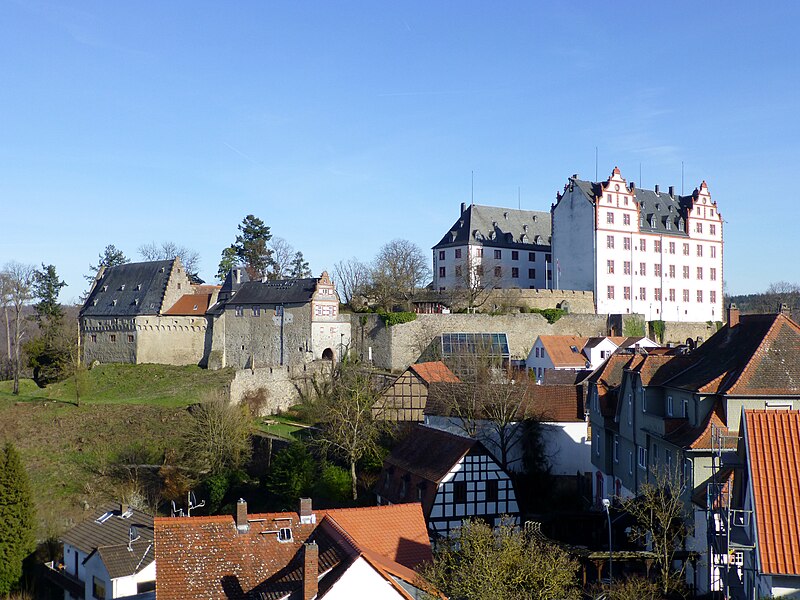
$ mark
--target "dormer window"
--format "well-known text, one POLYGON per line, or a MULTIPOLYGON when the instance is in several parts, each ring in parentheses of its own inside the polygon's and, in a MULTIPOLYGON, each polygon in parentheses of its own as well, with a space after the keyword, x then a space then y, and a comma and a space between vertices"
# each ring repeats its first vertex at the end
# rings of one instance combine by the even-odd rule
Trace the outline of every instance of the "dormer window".
POLYGON ((140 282, 138 285, 137 283, 136 290, 139 291, 142 289, 142 285, 140 282))
POLYGON ((280 528, 278 532, 278 541, 286 543, 287 542, 292 542, 293 538, 291 528, 285 527, 287 528, 280 528))
POLYGON ((523 226, 523 231, 526 232, 528 231, 528 226, 529 225, 525 224, 523 226))
POLYGON ((104 292, 108 290, 108 285, 103 285, 102 287, 102 291, 104 292))
POLYGON ((125 284, 122 284, 120 287, 120 291, 124 291, 125 289, 125 284))
POLYGON ((112 301, 112 305, 115 306, 117 305, 117 299, 113 299, 112 301))

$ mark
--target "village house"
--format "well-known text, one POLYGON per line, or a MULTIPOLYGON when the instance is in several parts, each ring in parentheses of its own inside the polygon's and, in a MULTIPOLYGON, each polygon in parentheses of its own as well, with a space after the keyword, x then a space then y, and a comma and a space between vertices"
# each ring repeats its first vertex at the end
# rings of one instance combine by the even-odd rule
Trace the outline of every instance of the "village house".
POLYGON ((549 212, 532 211, 461 203, 460 217, 433 249, 433 291, 445 291, 463 288, 552 288, 551 231, 549 212))
POLYGON ((785 314, 740 315, 735 307, 730 307, 727 324, 696 350, 684 355, 613 354, 589 379, 589 402, 592 433, 592 458, 595 469, 594 496, 596 506, 600 507, 603 498, 634 495, 642 483, 650 480, 655 469, 665 469, 680 474, 692 497, 693 534, 687 542, 687 549, 697 551, 703 557, 686 572, 688 580, 701 592, 714 591, 719 582, 712 576, 721 559, 709 547, 706 533, 709 507, 696 492, 707 488, 713 463, 715 439, 734 439, 740 431, 742 409, 776 410, 800 408, 800 363, 797 359, 797 349, 800 344, 800 327, 785 314))
POLYGON ((301 499, 299 512, 248 514, 246 501, 238 501, 235 516, 156 518, 155 523, 157 570, 156 599, 161 600, 241 600, 252 598, 275 600, 294 598, 305 600, 319 599, 334 600, 359 597, 381 600, 415 600, 421 596, 416 569, 433 559, 420 505, 416 503, 364 508, 314 510, 310 499, 301 499))
POLYGON ((510 471, 519 472, 524 470, 523 449, 523 436, 527 434, 524 421, 530 419, 535 421, 551 474, 556 477, 578 478, 582 481, 576 487, 583 488, 583 480, 589 480, 593 469, 590 451, 590 437, 584 405, 584 387, 579 384, 551 385, 531 385, 524 382, 512 383, 496 383, 479 385, 439 383, 432 385, 429 392, 429 401, 424 412, 427 426, 457 434, 475 437, 498 458, 501 466, 510 471), (492 415, 500 416, 504 421, 492 422, 492 415), (505 431, 501 438, 500 428, 505 431))
POLYGON ((64 600, 74 600, 93 598, 101 600, 134 597, 140 600, 154 599, 156 573, 153 520, 151 515, 123 504, 103 506, 61 536, 63 547, 63 562, 47 563, 46 577, 64 590, 64 600))
POLYGON ((429 362, 417 363, 410 366, 383 391, 373 407, 373 415, 377 420, 403 422, 422 422, 424 418, 424 410, 426 406, 430 386, 435 383, 448 382, 452 383, 460 381, 442 361, 429 362))
POLYGON ((657 343, 645 337, 613 337, 609 336, 587 337, 564 335, 539 335, 526 358, 526 368, 540 382, 544 381, 547 372, 551 370, 564 370, 575 371, 597 369, 612 353, 629 348, 646 350, 659 347, 657 343))
POLYGON ((451 536, 465 518, 480 518, 493 525, 499 525, 504 516, 519 524, 519 511, 513 484, 508 474, 482 443, 474 439, 417 424, 385 460, 375 491, 379 505, 394 505, 410 502, 420 502, 431 536, 451 536))
POLYGON ((704 180, 690 195, 679 195, 671 186, 668 191, 639 189, 622 177, 619 169, 615 168, 606 182, 589 182, 572 175, 552 208, 552 253, 556 264, 558 289, 593 290, 597 314, 643 314, 647 320, 684 321, 722 321, 723 220, 704 180))

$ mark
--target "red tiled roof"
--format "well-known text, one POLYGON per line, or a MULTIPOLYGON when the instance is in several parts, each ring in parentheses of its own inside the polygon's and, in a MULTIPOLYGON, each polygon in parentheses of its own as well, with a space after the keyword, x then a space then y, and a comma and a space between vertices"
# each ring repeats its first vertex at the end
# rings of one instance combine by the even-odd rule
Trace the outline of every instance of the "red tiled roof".
POLYGON ((757 548, 761 573, 800 575, 800 411, 756 410, 746 410, 744 415, 746 448, 757 535, 757 548))
POLYGON ((205 315, 210 303, 212 297, 212 293, 196 293, 194 294, 186 294, 180 297, 173 306, 163 313, 166 315, 179 316, 205 315))
POLYGON ((361 551, 368 550, 399 564, 413 569, 421 564, 432 560, 430 544, 422 509, 419 503, 374 507, 328 510, 328 517, 337 523, 352 539, 361 551))
MULTIPOLYGON (((405 572, 432 558, 421 506, 416 504, 364 508, 315 511, 317 524, 300 524, 298 513, 249 514, 250 530, 245 533, 238 532, 232 516, 160 518, 155 520, 156 592, 158 600, 185 599, 243 599, 253 596, 266 599, 281 598, 302 587, 302 544, 313 539, 319 546, 319 574, 335 569, 347 568, 355 555, 368 553, 381 557, 384 565, 394 565, 394 571, 405 572), (292 528, 292 541, 278 542, 277 535, 265 533, 283 527, 292 528), (341 546, 343 536, 348 543, 341 546)), ((320 594, 329 583, 320 582, 320 594)))
POLYGON ((543 347, 551 360, 555 368, 585 368, 587 358, 582 351, 589 338, 577 336, 560 335, 540 336, 539 337, 543 347), (573 351, 572 347, 576 348, 577 352, 573 351))
POLYGON ((478 418, 482 418, 480 414, 482 405, 490 405, 498 403, 516 411, 516 419, 534 418, 544 422, 575 422, 584 420, 583 385, 541 384, 521 382, 514 384, 501 383, 477 385, 464 383, 452 384, 437 384, 430 387, 424 415, 449 416, 455 413, 458 406, 465 407, 466 412, 473 410, 478 418))
POLYGON ((428 384, 440 382, 451 382, 456 383, 460 381, 456 375, 441 361, 428 362, 412 364, 409 368, 428 384))
POLYGON ((671 386, 707 394, 752 395, 800 395, 800 327, 784 314, 758 315, 742 315, 738 324, 733 327, 725 326, 689 355, 692 365, 666 383, 671 386))

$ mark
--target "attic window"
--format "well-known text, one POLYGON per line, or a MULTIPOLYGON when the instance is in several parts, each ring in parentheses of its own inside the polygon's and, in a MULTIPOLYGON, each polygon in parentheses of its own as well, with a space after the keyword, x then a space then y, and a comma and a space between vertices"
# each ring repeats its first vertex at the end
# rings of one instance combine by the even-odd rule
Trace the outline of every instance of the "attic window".
POLYGON ((197 311, 195 310, 198 310, 198 305, 196 304, 194 304, 193 309, 193 310, 197 311))
POLYGON ((578 353, 578 349, 577 346, 573 345, 571 345, 570 348, 573 353, 578 353))
POLYGON ((165 272, 165 268, 163 267, 161 267, 159 271, 160 272, 162 273, 165 272))
POLYGON ((508 219, 508 212, 504 212, 503 214, 505 219, 508 219))
POLYGON ((98 304, 98 301, 96 297, 95 299, 93 299, 92 305, 95 306, 98 304))
POLYGON ((99 524, 105 523, 114 513, 113 511, 107 511, 97 518, 95 522, 99 524))
POLYGON ((102 291, 104 291, 104 292, 108 290, 108 285, 103 285, 102 287, 102 291))
POLYGON ((457 232, 456 231, 452 231, 450 232, 451 236, 451 241, 455 241, 457 234, 457 232))
POLYGON ((133 302, 134 305, 138 305, 139 303, 139 299, 137 298, 135 298, 133 302))
POLYGON ((142 285, 140 282, 138 285, 137 283, 136 289, 137 291, 141 290, 142 286, 142 285))
POLYGON ((293 539, 292 534, 292 530, 289 528, 280 528, 278 532, 278 542, 291 542, 293 539))
POLYGON ((120 287, 120 291, 124 291, 125 289, 125 284, 122 284, 120 287))
POLYGON ((533 222, 535 223, 537 221, 537 217, 535 214, 532 218, 533 222))
POLYGON ((112 305, 116 306, 117 304, 117 299, 113 299, 112 301, 112 305))

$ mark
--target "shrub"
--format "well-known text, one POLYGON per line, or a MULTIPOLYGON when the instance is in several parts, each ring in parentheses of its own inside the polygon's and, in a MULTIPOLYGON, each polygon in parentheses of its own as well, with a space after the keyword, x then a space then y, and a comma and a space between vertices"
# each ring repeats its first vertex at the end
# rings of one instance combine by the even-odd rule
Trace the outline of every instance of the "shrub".
POLYGON ((331 464, 327 464, 322 467, 319 477, 314 486, 314 496, 325 499, 335 504, 347 504, 351 499, 351 477, 349 472, 344 468, 331 464))
POLYGON ((290 444, 275 456, 264 483, 266 490, 273 495, 277 505, 284 508, 296 505, 299 498, 308 495, 313 486, 316 467, 314 459, 304 443, 297 441, 290 444))
POLYGON ((645 337, 645 325, 644 320, 637 316, 633 315, 625 318, 623 325, 623 336, 628 337, 645 337))
POLYGON ((417 318, 417 314, 414 312, 406 311, 404 312, 382 312, 378 313, 384 324, 388 327, 413 321, 417 318))
POLYGON ((203 489, 205 497, 208 499, 207 506, 209 514, 216 514, 221 507, 230 486, 230 479, 228 473, 219 473, 208 476, 203 482, 203 489))
POLYGON ((659 342, 663 342, 665 331, 665 322, 662 320, 656 320, 650 322, 653 334, 659 342))
POLYGON ((548 323, 553 324, 566 314, 565 310, 557 308, 549 308, 545 309, 533 308, 530 312, 542 315, 548 322, 548 323))

